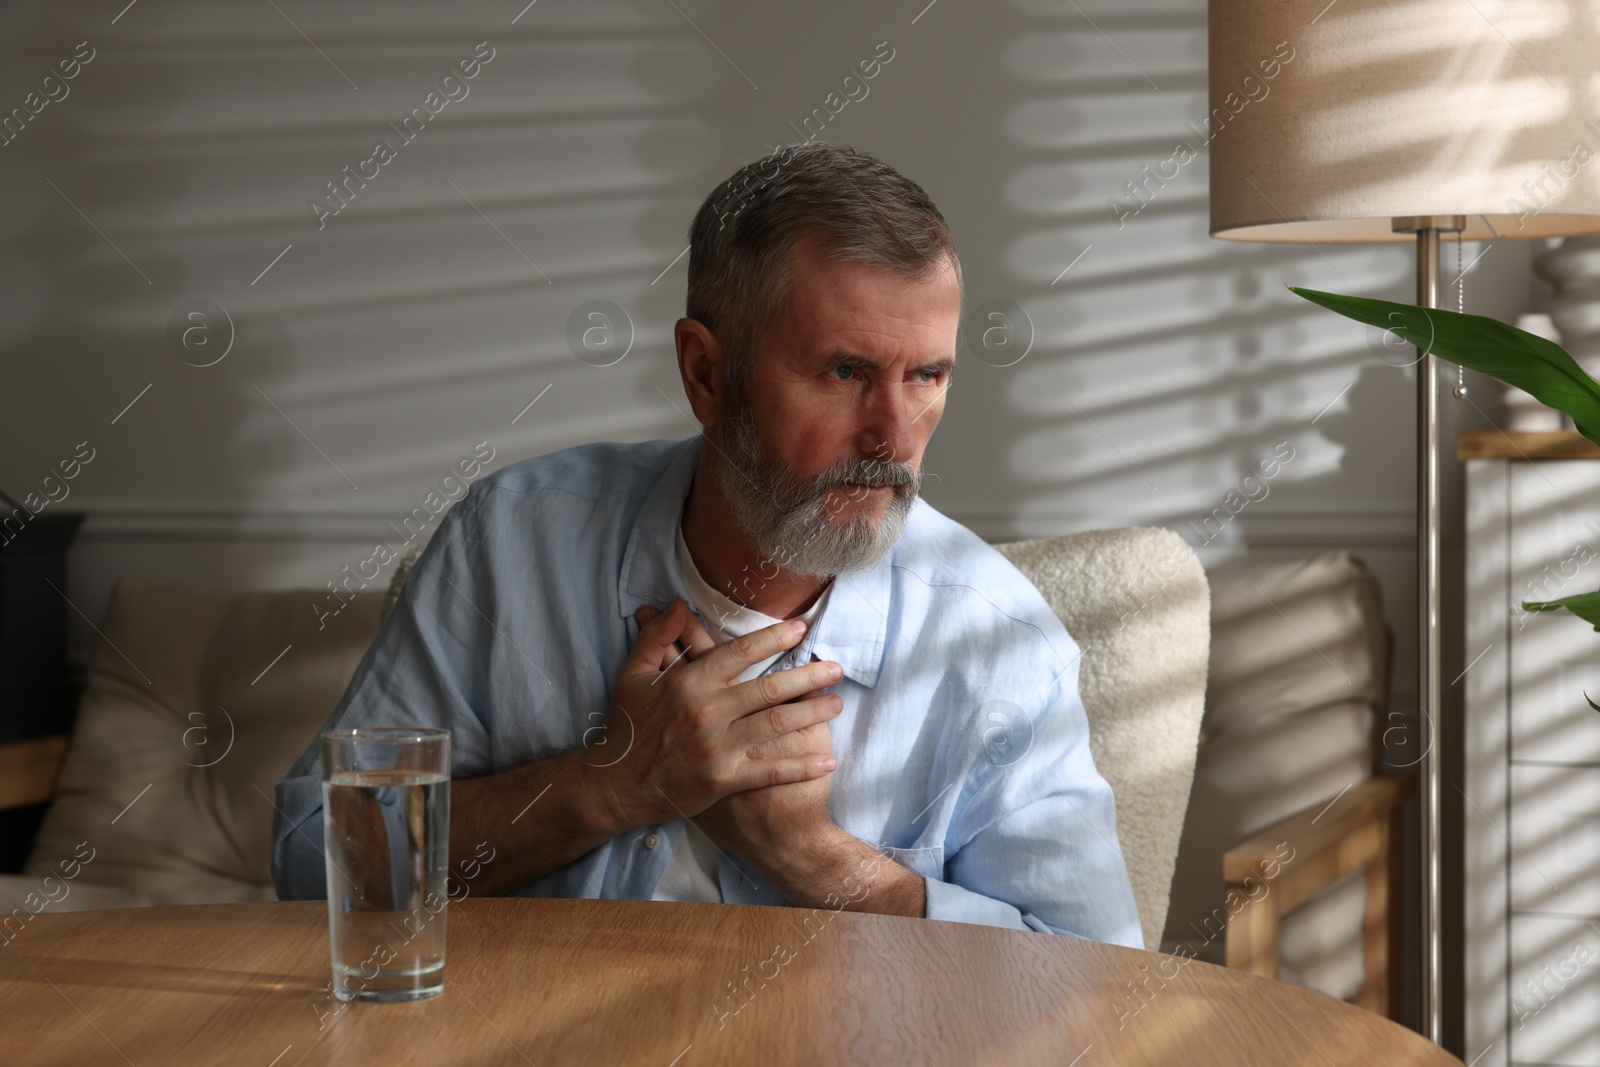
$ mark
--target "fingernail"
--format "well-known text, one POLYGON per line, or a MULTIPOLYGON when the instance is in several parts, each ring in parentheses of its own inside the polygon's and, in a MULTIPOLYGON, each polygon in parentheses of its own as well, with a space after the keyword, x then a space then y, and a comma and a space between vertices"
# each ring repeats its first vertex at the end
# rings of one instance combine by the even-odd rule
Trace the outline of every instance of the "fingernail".
POLYGON ((825 757, 821 762, 822 768, 826 771, 830 771, 836 768, 837 762, 835 758, 830 756, 831 757, 825 757))
POLYGON ((791 628, 796 635, 803 635, 807 629, 807 622, 803 619, 795 619, 791 621, 791 628))

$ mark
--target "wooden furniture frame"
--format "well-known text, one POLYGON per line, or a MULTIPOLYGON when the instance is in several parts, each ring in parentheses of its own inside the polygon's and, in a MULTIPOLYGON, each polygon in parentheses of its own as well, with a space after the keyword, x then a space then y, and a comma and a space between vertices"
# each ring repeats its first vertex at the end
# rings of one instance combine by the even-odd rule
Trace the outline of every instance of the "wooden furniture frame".
POLYGON ((48 802, 53 797, 71 740, 69 736, 52 736, 0 745, 0 811, 48 802))
POLYGON ((1366 886, 1363 947, 1364 985, 1348 1002, 1395 1020, 1400 1014, 1401 906, 1401 815, 1404 802, 1415 789, 1411 777, 1373 777, 1354 785, 1319 810, 1310 808, 1264 829, 1223 855, 1223 876, 1230 900, 1244 899, 1244 906, 1229 913, 1226 929, 1226 965, 1276 980, 1279 975, 1279 934, 1282 918, 1352 871, 1364 868, 1366 886), (1280 848, 1286 843, 1292 850, 1287 861, 1280 848))
MULTIPOLYGON (((1226 965, 1276 980, 1281 970, 1279 937, 1282 919, 1354 870, 1364 869, 1363 985, 1347 1002, 1397 1021, 1401 1015, 1402 899, 1403 862, 1400 851, 1404 802, 1415 792, 1415 776, 1383 774, 1379 739, 1383 732, 1374 726, 1371 776, 1330 799, 1264 828, 1222 855, 1222 869, 1228 902, 1244 900, 1242 908, 1229 907, 1225 936, 1226 965)), ((1381 707, 1387 706, 1394 648, 1393 634, 1387 628, 1381 707)))

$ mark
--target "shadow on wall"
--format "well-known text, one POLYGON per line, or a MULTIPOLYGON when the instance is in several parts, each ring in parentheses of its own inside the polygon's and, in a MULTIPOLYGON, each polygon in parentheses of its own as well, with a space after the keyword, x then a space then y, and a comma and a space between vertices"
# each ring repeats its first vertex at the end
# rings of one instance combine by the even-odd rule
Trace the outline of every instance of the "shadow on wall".
MULTIPOLYGON (((1413 399, 1409 374, 1383 366, 1359 328, 1335 320, 1284 291, 1285 283, 1401 299, 1409 297, 1411 258, 1406 247, 1253 245, 1218 241, 1207 236, 1208 140, 1249 121, 1274 121, 1271 78, 1254 81, 1258 94, 1238 114, 1207 118, 1204 4, 1164 4, 1133 11, 1100 3, 1080 11, 1040 0, 1018 0, 1019 23, 1033 30, 1004 44, 1001 63, 1021 89, 1021 98, 1004 101, 1009 154, 1018 160, 1005 195, 1017 218, 1004 253, 1006 289, 983 295, 1012 299, 1033 331, 1032 351, 1005 384, 1003 405, 1023 415, 1014 434, 991 436, 984 465, 1009 474, 1014 484, 995 484, 994 511, 983 519, 995 536, 1033 536, 1090 526, 1145 523, 1183 527, 1187 518, 1212 512, 1278 442, 1289 441, 1296 453, 1266 510, 1312 534, 1319 513, 1347 510, 1396 514, 1411 510, 1409 464, 1413 399), (1370 371, 1392 378, 1392 387, 1357 392, 1352 385, 1370 371), (1004 499, 1022 501, 1008 517, 1004 499)), ((1290 44, 1262 60, 1280 81, 1300 77, 1306 60, 1290 44)))
MULTIPOLYGON (((1206 237, 1204 147, 1171 178, 1151 183, 1204 109, 1204 7, 1168 1, 1140 10, 1026 1, 988 12, 757 11, 708 0, 676 11, 635 4, 543 4, 519 14, 480 2, 441 12, 422 4, 221 12, 196 2, 127 11, 113 24, 29 4, 8 8, 11 95, 86 37, 97 57, 13 145, 1 182, 16 206, 5 256, 29 299, 6 337, 27 414, 7 428, 7 479, 23 485, 61 449, 98 431, 107 447, 80 486, 96 601, 116 572, 263 584, 307 581, 309 552, 336 563, 413 509, 478 441, 494 445, 497 464, 588 440, 687 436, 697 431, 677 381, 670 326, 681 311, 686 225, 704 195, 733 167, 803 133, 847 141, 877 153, 928 187, 957 231, 973 310, 999 299, 1025 310, 1034 338, 1025 362, 988 359, 971 345, 929 459, 929 500, 993 540, 1136 522, 1169 523, 1210 511, 1273 444, 1290 439, 1298 456, 1270 508, 1406 507, 1394 463, 1356 470, 1315 420, 1370 358, 1357 341, 1282 292, 1282 280, 1393 295, 1410 270, 1400 250, 1232 246, 1206 237), (187 367, 164 336, 174 310, 196 298, 216 304, 235 336, 224 360, 187 367), (601 299, 623 310, 608 326, 624 358, 578 360, 568 338, 574 312, 601 299), (893 55, 853 103, 843 74, 876 55, 893 55), (955 58, 971 63, 972 77, 949 77, 955 58), (172 547, 210 542, 180 562, 172 547)), ((1400 393, 1356 436, 1403 436, 1400 393)))
MULTIPOLYGON (((681 284, 651 284, 680 253, 688 216, 723 170, 712 124, 693 110, 718 88, 718 71, 696 61, 704 42, 683 18, 626 5, 558 5, 521 20, 487 2, 441 11, 417 2, 311 11, 222 11, 197 3, 128 10, 114 23, 33 3, 6 8, 4 100, 21 103, 34 83, 85 39, 93 51, 62 99, 43 110, 5 145, 0 185, 8 197, 0 265, 17 299, 4 329, 6 394, 26 401, 6 423, 0 486, 25 490, 84 438, 98 451, 67 505, 92 513, 74 558, 73 600, 94 618, 121 574, 232 585, 324 585, 382 541, 404 551, 404 537, 460 486, 462 461, 492 454, 488 467, 588 440, 684 437, 696 432, 675 382, 669 325, 681 312, 681 284), (601 298, 627 309, 609 352, 580 361, 569 344, 569 321, 579 306, 601 298)), ((85 622, 77 645, 93 645, 85 622)))

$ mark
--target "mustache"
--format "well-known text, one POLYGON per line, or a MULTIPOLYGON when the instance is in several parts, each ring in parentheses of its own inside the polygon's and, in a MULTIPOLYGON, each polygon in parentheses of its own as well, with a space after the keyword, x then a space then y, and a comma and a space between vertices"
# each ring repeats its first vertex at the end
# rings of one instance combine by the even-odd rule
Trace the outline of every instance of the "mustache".
POLYGON ((920 488, 920 471, 909 462, 894 462, 864 458, 837 462, 783 496, 788 499, 775 499, 779 512, 786 515, 813 509, 834 489, 851 498, 861 495, 861 490, 852 486, 884 486, 894 488, 897 496, 918 492, 920 488))
POLYGON ((775 515, 785 517, 815 509, 835 489, 849 497, 861 494, 848 484, 895 487, 897 499, 920 493, 921 468, 906 461, 896 462, 866 455, 837 461, 809 478, 797 476, 793 469, 764 453, 757 440, 755 428, 746 411, 731 411, 725 431, 726 449, 719 449, 720 460, 743 475, 747 483, 760 486, 759 493, 766 498, 775 515))
POLYGON ((871 486, 887 486, 892 487, 917 484, 919 471, 909 463, 898 463, 873 459, 863 459, 852 461, 843 461, 828 468, 813 479, 813 485, 820 491, 835 486, 846 487, 846 483, 871 486))

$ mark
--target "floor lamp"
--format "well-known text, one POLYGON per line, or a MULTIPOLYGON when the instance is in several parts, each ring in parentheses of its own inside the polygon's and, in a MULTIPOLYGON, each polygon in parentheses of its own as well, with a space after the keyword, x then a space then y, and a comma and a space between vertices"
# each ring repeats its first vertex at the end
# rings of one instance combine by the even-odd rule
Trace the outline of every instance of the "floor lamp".
MULTIPOLYGON (((1588 4, 1578 0, 1519 6, 1484 0, 1317 0, 1209 0, 1209 111, 1203 132, 1210 152, 1210 232, 1219 239, 1320 244, 1414 241, 1418 306, 1439 307, 1439 238, 1444 233, 1474 241, 1600 232, 1600 29, 1588 4)), ((1439 717, 1438 367, 1434 356, 1419 352, 1417 372, 1419 699, 1429 738, 1420 766, 1422 900, 1421 1030, 1432 1041, 1441 1042, 1440 903, 1440 761, 1445 728, 1439 717)))

